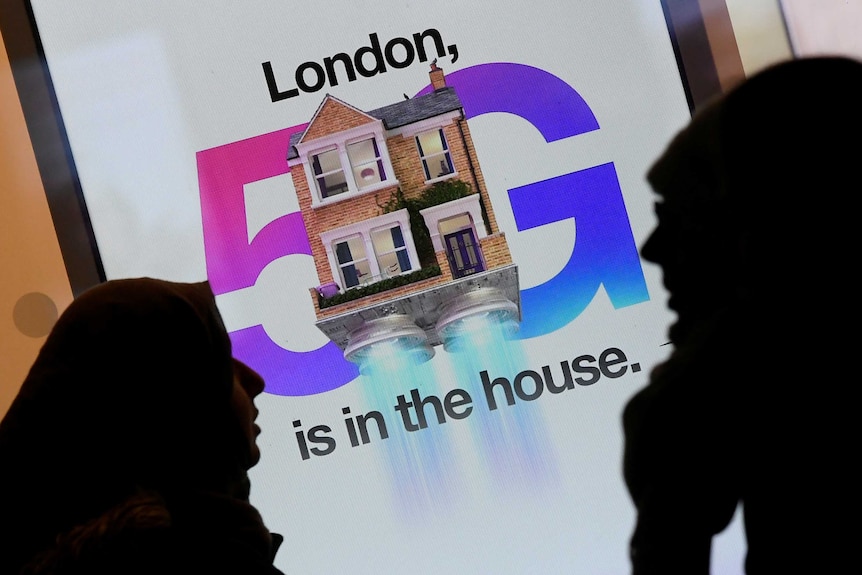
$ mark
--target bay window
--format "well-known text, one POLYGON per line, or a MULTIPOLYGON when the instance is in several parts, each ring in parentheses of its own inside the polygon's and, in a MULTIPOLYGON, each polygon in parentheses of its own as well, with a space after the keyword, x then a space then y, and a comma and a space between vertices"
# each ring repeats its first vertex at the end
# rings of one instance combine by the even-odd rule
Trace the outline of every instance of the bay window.
POLYGON ((419 270, 419 261, 410 227, 410 215, 407 209, 398 210, 320 233, 320 238, 327 251, 327 257, 331 267, 333 280, 345 289, 353 288, 419 270))

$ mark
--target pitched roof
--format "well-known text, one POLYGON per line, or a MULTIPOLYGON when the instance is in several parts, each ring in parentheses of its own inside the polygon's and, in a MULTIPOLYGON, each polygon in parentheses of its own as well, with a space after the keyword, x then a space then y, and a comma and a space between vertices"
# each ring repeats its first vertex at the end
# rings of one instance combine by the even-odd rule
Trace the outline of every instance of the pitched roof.
MULTIPOLYGON (((444 87, 430 93, 401 101, 367 112, 369 116, 382 120, 385 129, 393 129, 452 111, 459 110, 462 106, 460 99, 452 87, 444 87)), ((298 159, 298 153, 295 147, 305 133, 298 132, 291 135, 287 159, 298 159)))

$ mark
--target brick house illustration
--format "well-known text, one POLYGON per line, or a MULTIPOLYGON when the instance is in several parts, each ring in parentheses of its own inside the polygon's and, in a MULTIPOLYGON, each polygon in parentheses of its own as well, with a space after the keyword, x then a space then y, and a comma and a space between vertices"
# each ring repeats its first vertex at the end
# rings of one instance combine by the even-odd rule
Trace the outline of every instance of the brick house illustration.
POLYGON ((504 234, 499 231, 460 100, 454 88, 446 85, 444 71, 433 62, 430 73, 432 92, 365 112, 327 93, 305 130, 292 136, 287 158, 321 286, 309 288, 317 320, 316 325, 354 361, 372 343, 396 339, 414 346, 430 359, 435 345, 447 345, 446 329, 472 314, 491 313, 520 322, 520 304, 517 269, 513 263, 504 234))

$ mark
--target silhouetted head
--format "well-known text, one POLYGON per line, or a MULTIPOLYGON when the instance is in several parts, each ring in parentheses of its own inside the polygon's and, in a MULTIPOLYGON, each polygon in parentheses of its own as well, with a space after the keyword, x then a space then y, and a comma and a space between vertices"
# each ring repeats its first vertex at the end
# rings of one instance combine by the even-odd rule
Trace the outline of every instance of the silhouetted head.
POLYGON ((695 115, 648 172, 648 181, 659 197, 656 208, 659 223, 640 251, 645 259, 660 265, 670 297, 668 305, 679 317, 669 333, 673 342, 681 343, 699 324, 723 310, 740 305, 754 305, 759 313, 811 314, 832 289, 840 299, 842 278, 849 278, 854 262, 847 259, 856 243, 854 198, 862 189, 862 176, 857 168, 862 157, 862 63, 842 57, 819 57, 784 62, 761 71, 695 115))
POLYGON ((232 357, 231 344, 208 283, 177 283, 145 278, 109 281, 82 294, 64 311, 46 340, 19 393, 0 425, 0 532, 17 534, 3 545, 27 555, 40 545, 51 544, 53 535, 98 515, 141 489, 154 490, 169 497, 182 497, 185 493, 207 491, 242 497, 248 496, 247 470, 258 461, 254 399, 263 389, 263 380, 252 370, 232 357))

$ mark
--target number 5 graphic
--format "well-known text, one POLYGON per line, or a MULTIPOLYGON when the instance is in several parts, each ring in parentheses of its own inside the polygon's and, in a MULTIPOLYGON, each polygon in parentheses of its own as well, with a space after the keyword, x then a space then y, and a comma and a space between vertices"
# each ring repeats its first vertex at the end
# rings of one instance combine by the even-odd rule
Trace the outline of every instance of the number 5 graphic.
MULTIPOLYGON (((646 285, 613 164, 606 164, 509 190, 509 196, 518 231, 568 219, 577 220, 578 234, 570 259, 558 275, 543 284, 521 291, 522 319, 520 338, 529 338, 547 334, 569 323, 584 310, 602 284, 616 309, 648 300, 646 285)), ((216 296, 253 286, 266 264, 287 255, 312 253, 299 211, 272 220, 248 243, 243 185, 288 173, 286 157, 290 135, 305 128, 304 124, 199 152, 197 157, 207 275, 216 296)), ((459 93, 467 119, 490 112, 506 112, 522 117, 538 129, 548 143, 600 128, 592 112, 574 88, 547 72, 520 64, 496 63, 475 66, 448 74, 447 83, 459 93)), ((253 366, 266 379, 268 393, 294 396, 328 392, 357 378, 358 368, 343 358, 341 350, 332 342, 307 353, 287 350, 272 342, 261 325, 231 332, 235 356, 253 366)), ((301 287, 301 295, 307 297, 306 285, 301 287)))

